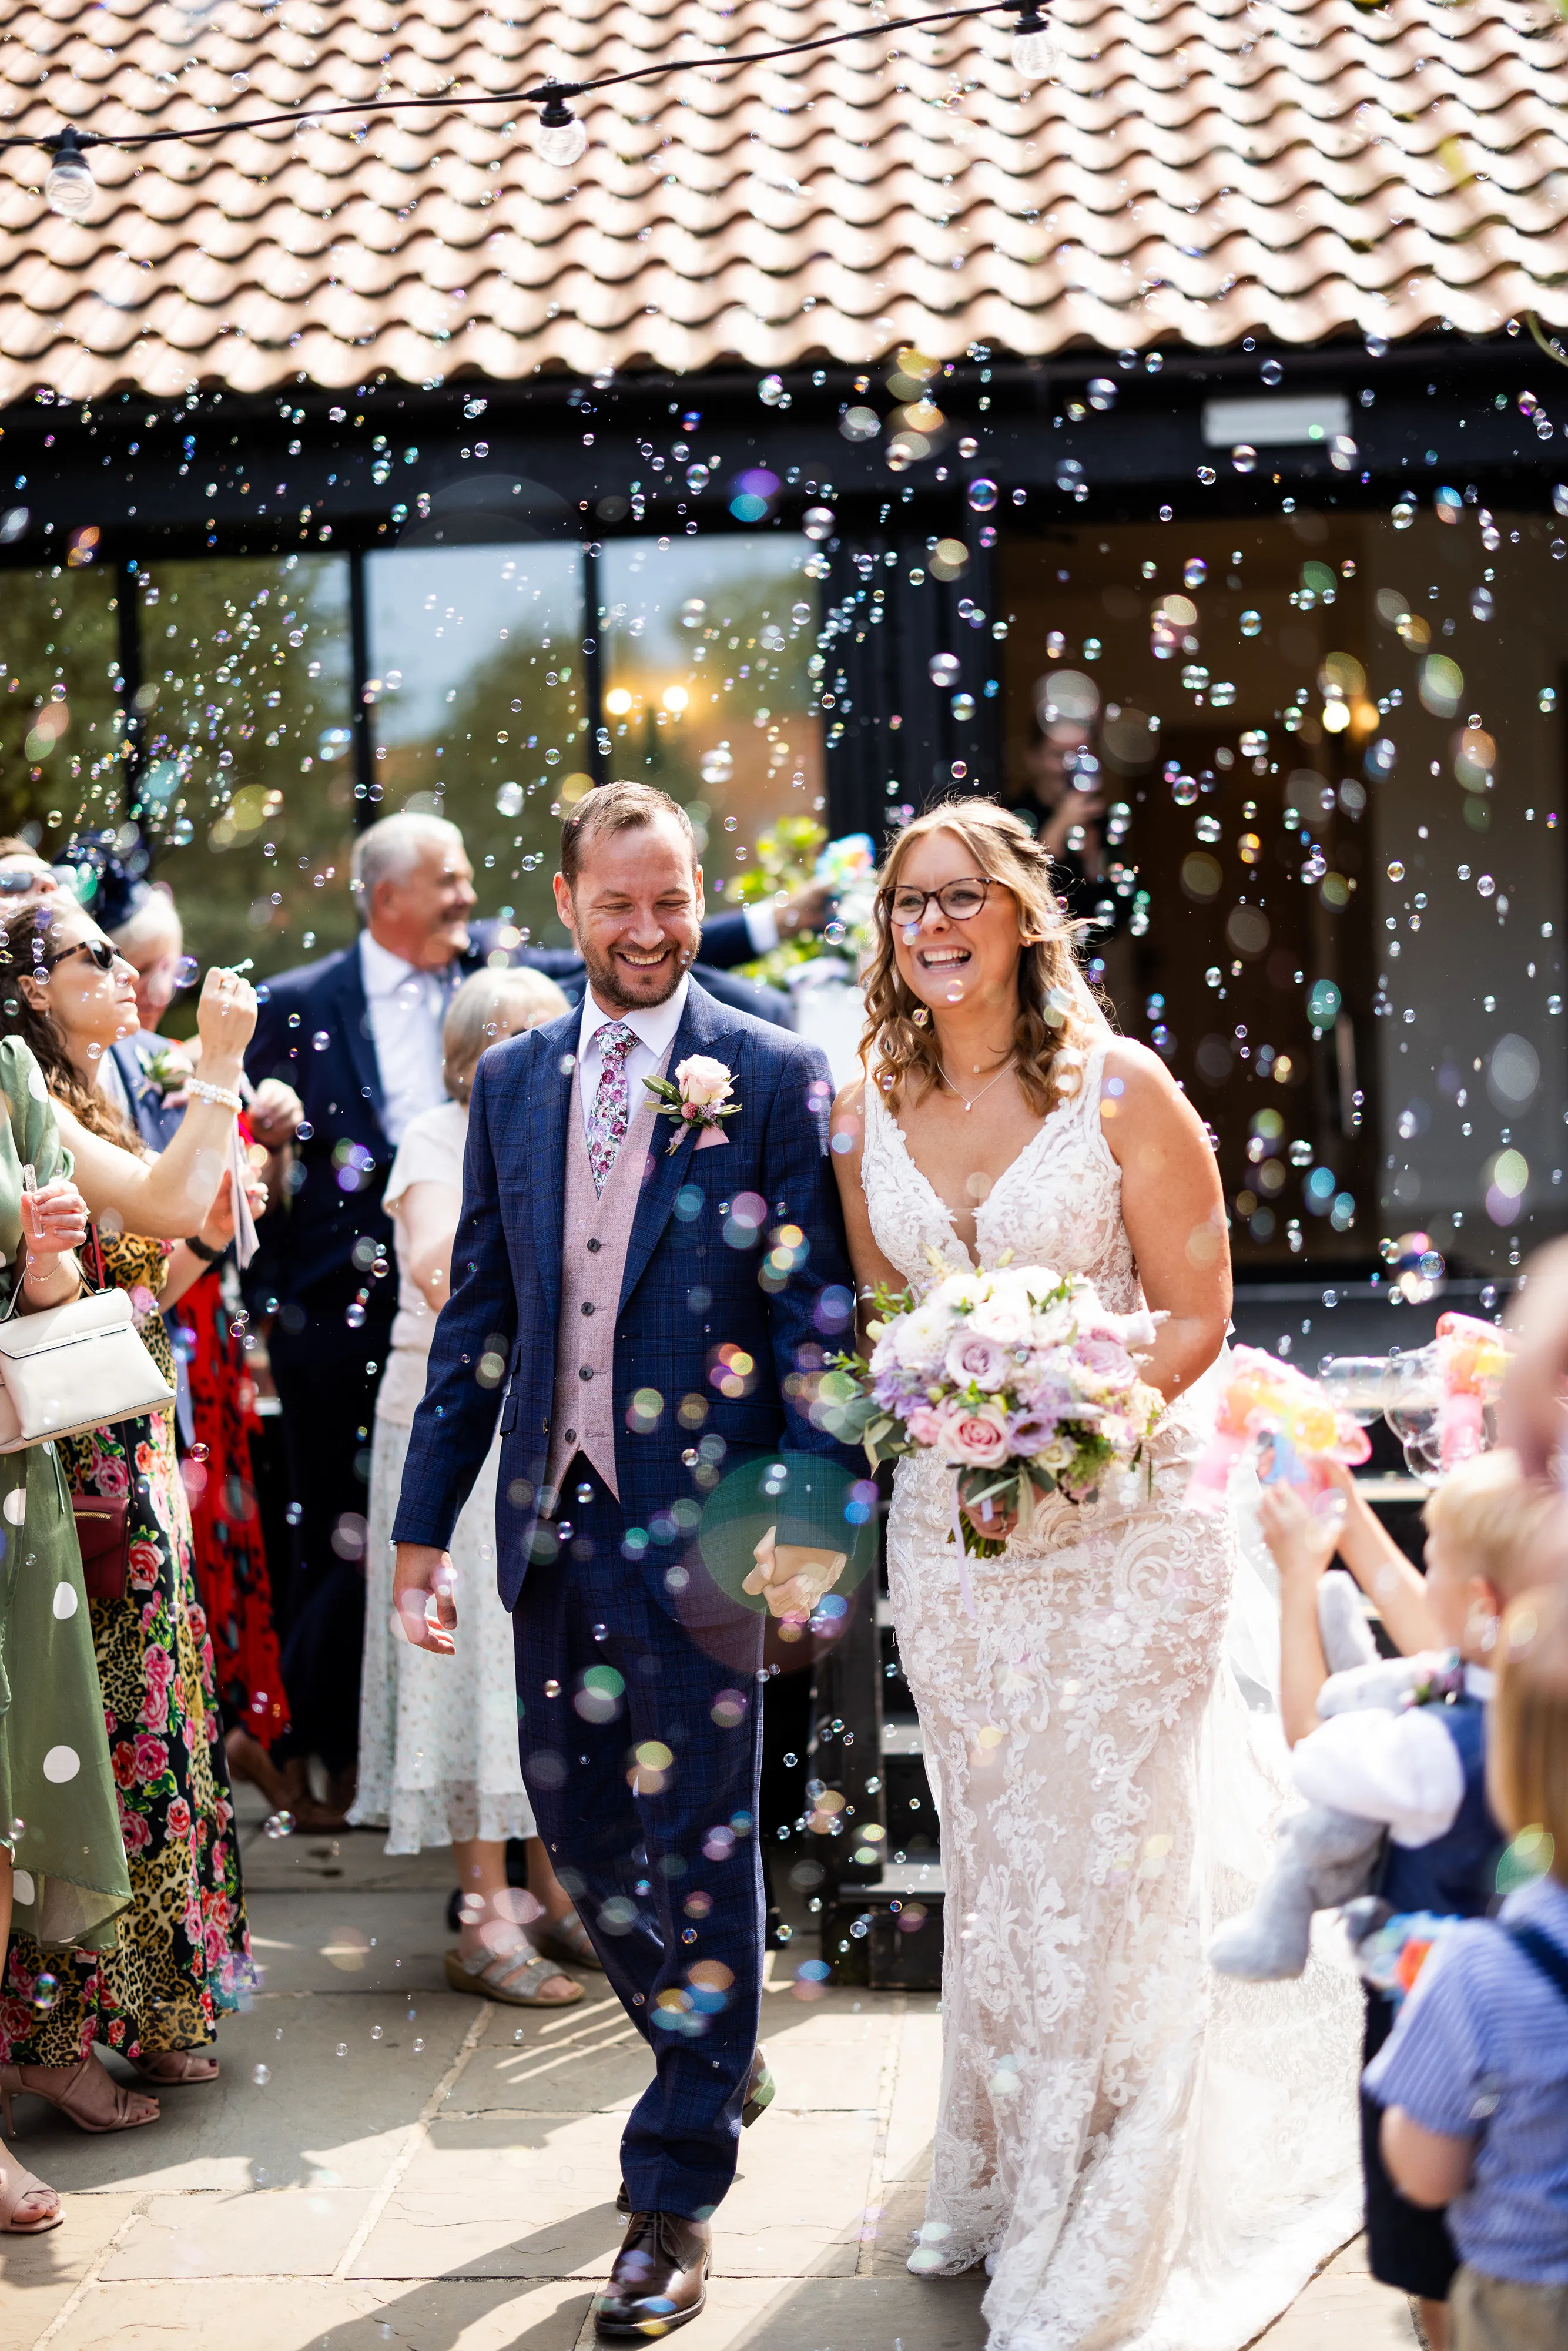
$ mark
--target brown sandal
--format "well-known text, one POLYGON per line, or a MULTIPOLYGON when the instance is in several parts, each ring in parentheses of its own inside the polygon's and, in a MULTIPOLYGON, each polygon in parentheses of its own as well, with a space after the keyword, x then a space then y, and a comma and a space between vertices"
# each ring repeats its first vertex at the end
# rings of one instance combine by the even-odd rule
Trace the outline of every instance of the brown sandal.
POLYGON ((444 1961, 445 1980, 453 1990, 479 1995, 504 2004, 541 2009, 567 2009, 583 1998, 583 1988, 561 1971, 558 1963, 524 1946, 513 1952, 465 1958, 457 1949, 446 1952, 444 1961), (571 1986, 570 1997, 545 2000, 541 1993, 547 1982, 564 1982, 571 1986))
POLYGON ((219 2079, 219 2061, 203 2049, 186 2049, 155 2053, 131 2057, 128 2061, 141 2078, 159 2086, 201 2085, 219 2079), (193 2072, 192 2062, 211 2064, 211 2072, 193 2072))
POLYGON ((15 2064, 0 2064, 0 2112, 7 2136, 15 2136, 11 2101, 17 2095, 37 2095, 85 2131, 95 2135, 142 2126, 161 2118, 157 2102, 150 2100, 151 2113, 138 2114, 131 2110, 131 2101, 137 2094, 128 2091, 100 2066, 91 2051, 71 2071, 62 2088, 47 2087, 25 2080, 25 2073, 56 2069, 29 2068, 15 2064), (85 2111, 77 2092, 90 2064, 95 2066, 113 2093, 112 2119, 100 2121, 85 2111))
POLYGON ((602 1970, 602 1964, 576 1910, 573 1907, 563 1913, 559 1918, 538 1921, 529 1930, 535 1949, 541 1954, 560 1962, 602 1970))

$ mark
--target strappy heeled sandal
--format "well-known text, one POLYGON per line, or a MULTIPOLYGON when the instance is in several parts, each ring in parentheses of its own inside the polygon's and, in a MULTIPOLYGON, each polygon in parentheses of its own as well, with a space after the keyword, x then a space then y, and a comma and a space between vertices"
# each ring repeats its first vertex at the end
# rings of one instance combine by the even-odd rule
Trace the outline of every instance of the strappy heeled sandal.
POLYGON ((13 2173, 0 2167, 0 2233, 22 2236, 44 2233, 60 2225, 64 2217, 57 2192, 27 2170, 19 2168, 13 2173), (19 2207, 35 2194, 54 2198, 53 2209, 42 2216, 28 2220, 17 2220, 19 2207))
POLYGON ((534 1946, 544 1956, 573 1965, 602 1970, 602 1963, 595 1951, 586 1928, 574 1907, 567 1910, 557 1919, 536 1922, 531 1930, 534 1946))
POLYGON ((216 2081, 219 2077, 218 2060, 204 2049, 188 2049, 155 2053, 131 2057, 128 2061, 143 2080, 159 2086, 195 2086, 216 2081), (192 2062, 211 2064, 211 2072, 191 2071, 192 2062))
POLYGON ((444 1954, 445 1979, 453 1990, 490 1999, 500 2003, 532 2008, 565 2010, 583 1998, 583 1987, 561 1972, 559 1963, 525 1946, 516 1951, 465 1959, 456 1949, 444 1954), (543 1985, 549 1981, 566 1981, 571 1985, 570 1998, 541 1998, 543 1985))
POLYGON ((60 2088, 26 2082, 23 2077, 26 2069, 16 2064, 0 2064, 0 2113, 7 2136, 15 2136, 11 2100, 17 2095, 37 2095, 87 2132, 97 2135, 143 2126, 161 2118, 155 2100, 149 2114, 134 2114, 130 2106, 132 2094, 99 2067, 113 2094, 112 2119, 99 2119, 85 2111, 79 2098, 72 2098, 89 2066, 97 2063, 91 2052, 78 2064, 60 2088))

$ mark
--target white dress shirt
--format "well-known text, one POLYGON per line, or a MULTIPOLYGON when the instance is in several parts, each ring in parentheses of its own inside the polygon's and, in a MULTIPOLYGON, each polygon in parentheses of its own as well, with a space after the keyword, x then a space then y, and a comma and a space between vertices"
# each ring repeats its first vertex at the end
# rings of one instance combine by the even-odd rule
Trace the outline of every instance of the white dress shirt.
POLYGON ((684 975, 673 995, 661 1005, 619 1012, 600 1008, 591 988, 585 990, 579 1042, 580 1086, 585 1134, 599 1083, 602 1058, 599 1033, 612 1021, 623 1021, 638 1040, 627 1056, 626 1068, 631 1114, 634 1118, 642 1105, 652 1100, 643 1091, 643 1081, 653 1074, 672 1046, 685 1010, 690 986, 689 975, 684 975))
MULTIPOLYGON (((1394 1843, 1416 1849, 1448 1833, 1458 1817, 1465 1793, 1464 1771, 1456 1745, 1444 1724, 1442 1707, 1434 1705, 1390 1712, 1380 1708, 1333 1714, 1293 1749, 1291 1761, 1291 1777, 1303 1798, 1386 1826, 1394 1843)), ((1494 1677, 1486 1669, 1468 1664, 1463 1671, 1467 1695, 1486 1701, 1493 1696, 1494 1677)))
POLYGON ((754 956, 759 957, 771 952, 780 943, 776 907, 771 899, 747 904, 743 910, 745 925, 754 956))
POLYGON ((382 1127, 395 1150, 413 1118, 447 1100, 443 1071, 442 1028, 452 993, 452 972, 423 971, 378 944, 367 930, 360 935, 361 973, 382 1096, 382 1127))

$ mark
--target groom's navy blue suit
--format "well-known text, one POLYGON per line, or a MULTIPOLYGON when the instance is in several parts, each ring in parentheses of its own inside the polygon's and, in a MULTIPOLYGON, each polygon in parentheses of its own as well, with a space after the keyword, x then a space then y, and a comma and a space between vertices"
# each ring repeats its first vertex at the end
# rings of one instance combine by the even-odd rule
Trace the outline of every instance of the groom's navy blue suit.
POLYGON ((512 1039, 483 1057, 474 1087, 452 1293, 435 1329, 427 1390, 413 1427, 395 1538, 444 1547, 501 1418, 497 1542, 502 1598, 515 1611, 522 1765, 540 1831, 581 1911, 613 1987, 658 2055, 658 2075, 630 2119, 622 2153, 632 2209, 706 2217, 728 2188, 759 2014, 763 1894, 755 1832, 760 1747, 760 1621, 722 1598, 682 1531, 696 1520, 699 1437, 723 1438, 725 1470, 781 1447, 853 1461, 811 1424, 803 1402, 812 1372, 846 1330, 852 1293, 827 1144, 831 1081, 824 1056, 801 1039, 720 1005, 693 982, 667 1067, 700 1052, 727 1065, 740 1108, 713 1148, 655 1121, 615 1316, 612 1383, 617 1501, 579 1456, 553 1518, 541 1506, 554 1397, 568 1129, 580 1013, 512 1039), (780 1280, 768 1237, 795 1226, 806 1244, 798 1268, 780 1280), (686 1396, 708 1405, 699 1429, 678 1416, 686 1396), (762 1229, 730 1209, 749 1194, 762 1229))

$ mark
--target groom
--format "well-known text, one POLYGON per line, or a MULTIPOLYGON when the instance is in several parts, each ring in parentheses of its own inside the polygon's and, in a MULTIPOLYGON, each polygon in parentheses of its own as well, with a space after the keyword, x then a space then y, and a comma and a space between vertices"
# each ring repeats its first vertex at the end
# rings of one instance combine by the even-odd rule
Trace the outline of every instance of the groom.
MULTIPOLYGON (((556 904, 587 967, 583 1006, 486 1054, 475 1080, 451 1297, 436 1325, 426 1394, 413 1425, 397 1520, 395 1595, 412 1638, 451 1648, 444 1546, 500 1421, 497 1542, 502 1598, 513 1611, 522 1770, 541 1834, 584 1919, 613 1989, 655 2052, 657 2075, 632 2114, 622 2141, 622 2190, 632 2223, 595 2314, 601 2335, 659 2335, 697 2314, 706 2298, 710 2217, 734 2179, 738 2133, 772 2095, 757 2049, 764 1916, 756 1827, 761 1740, 761 1619, 714 1580, 691 1533, 715 1477, 776 1453, 835 1455, 800 1402, 846 1315, 852 1289, 826 1140, 831 1082, 821 1052, 784 1030, 720 1005, 690 978, 704 913, 702 875, 685 811, 651 786, 613 782, 589 794, 564 827, 556 904), (677 1076, 691 1057, 719 1064, 736 1113, 712 1124, 659 1117, 643 1080, 677 1076)), ((796 1515, 762 1541, 750 1581, 776 1615, 804 1618, 841 1569, 844 1531, 807 1467, 786 1480, 796 1515)))

